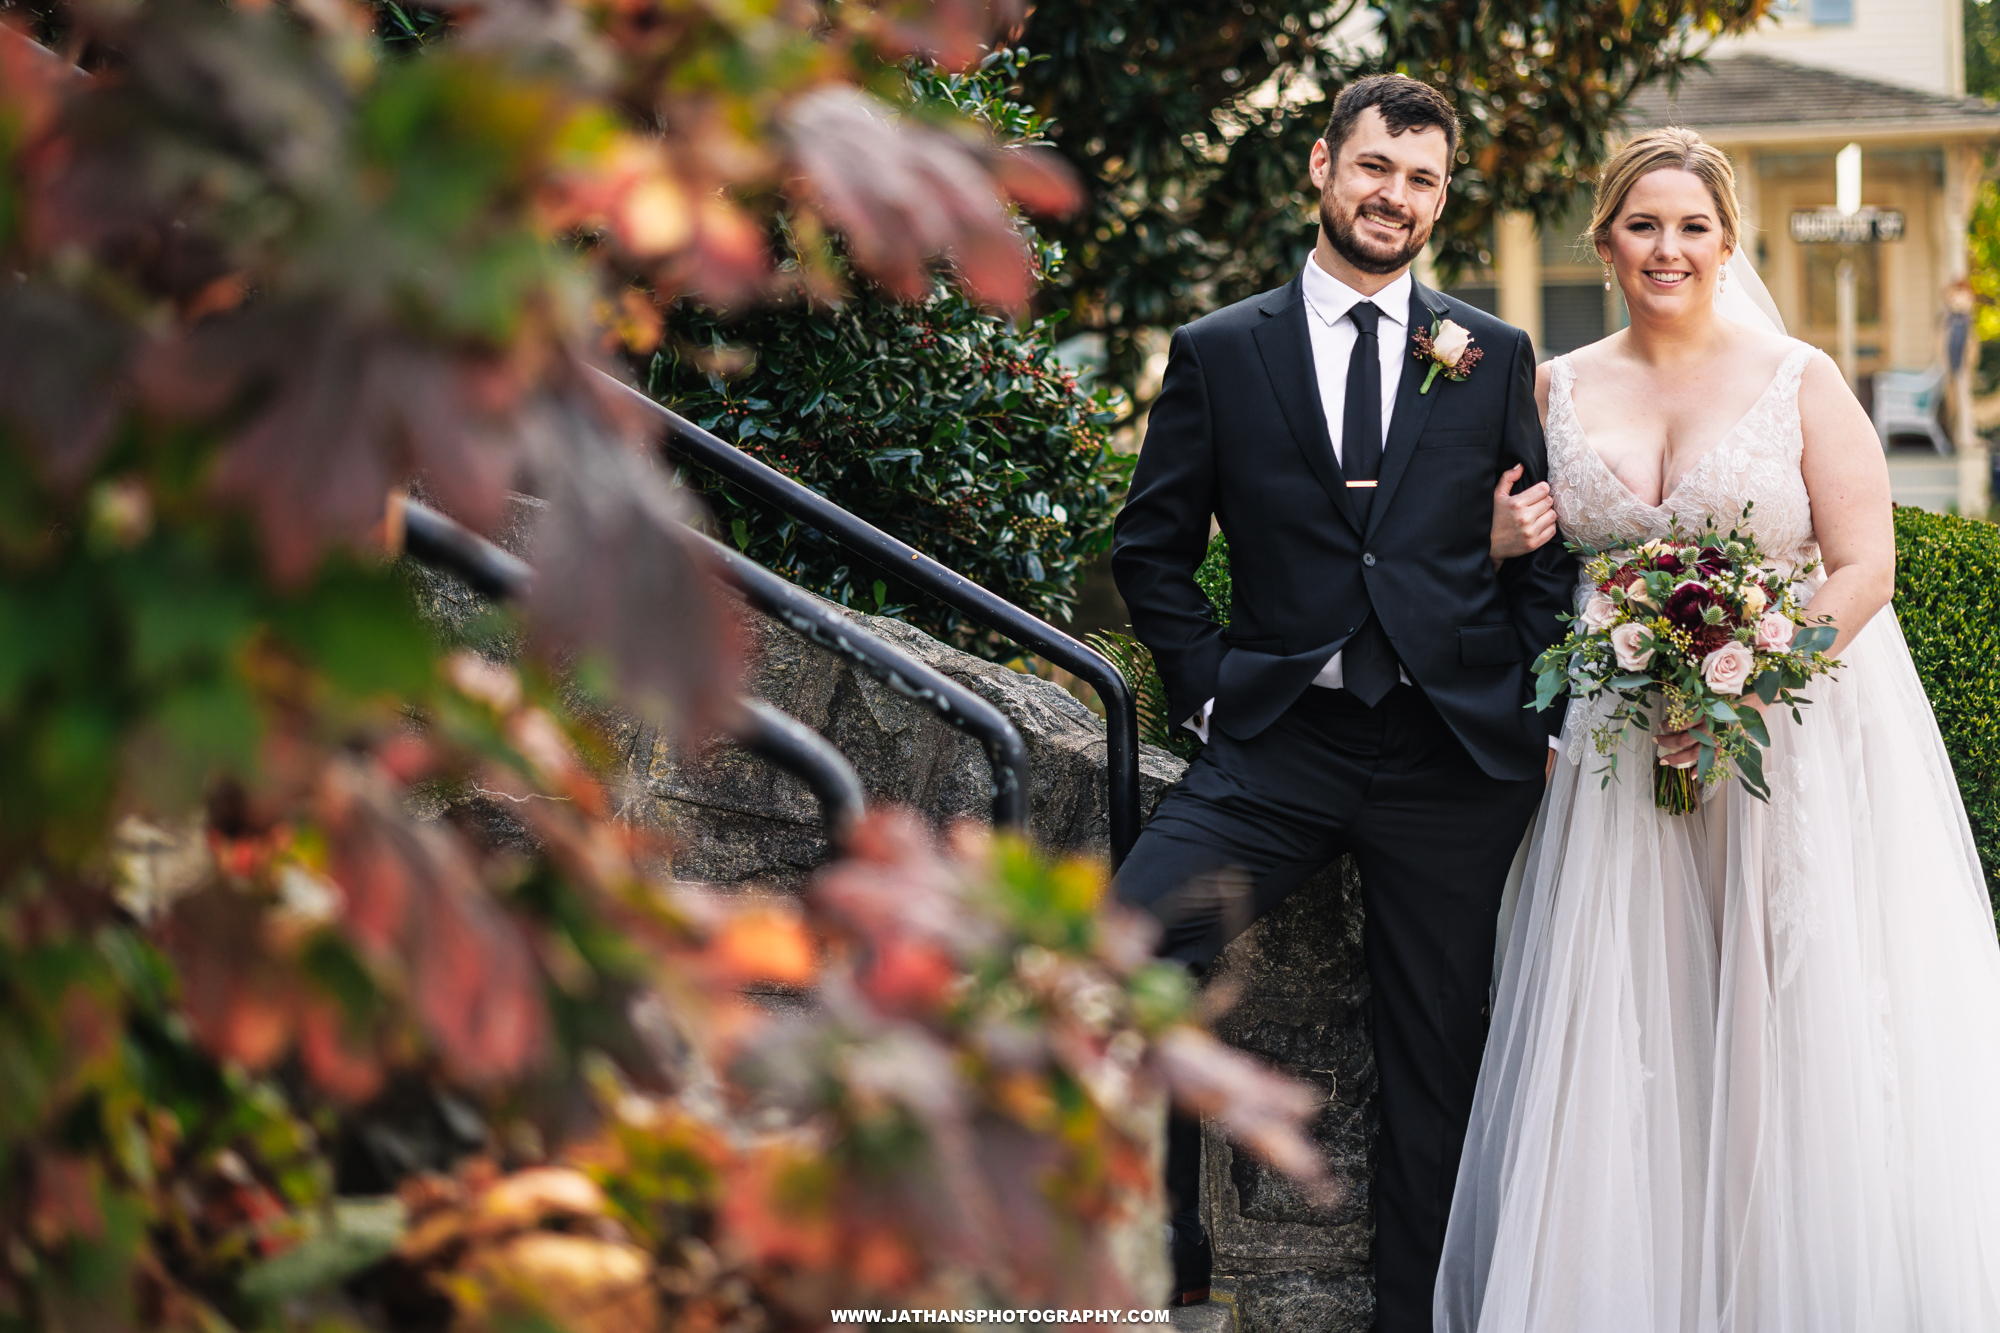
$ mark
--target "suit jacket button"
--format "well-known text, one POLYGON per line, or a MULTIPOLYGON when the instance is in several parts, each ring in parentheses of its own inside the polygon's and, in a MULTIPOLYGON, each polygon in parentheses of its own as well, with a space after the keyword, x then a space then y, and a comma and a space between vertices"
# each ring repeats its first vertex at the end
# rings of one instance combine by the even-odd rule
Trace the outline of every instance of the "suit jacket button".
POLYGON ((1362 558, 1365 566, 1373 567, 1376 563, 1375 557, 1370 553, 1364 553, 1362 558))

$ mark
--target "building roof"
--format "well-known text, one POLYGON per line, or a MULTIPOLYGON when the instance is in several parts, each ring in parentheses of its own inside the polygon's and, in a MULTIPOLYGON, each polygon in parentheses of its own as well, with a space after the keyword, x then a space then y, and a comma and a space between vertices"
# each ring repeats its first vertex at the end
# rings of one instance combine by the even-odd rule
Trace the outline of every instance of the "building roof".
POLYGON ((1821 132, 1854 135, 1967 134, 2000 135, 2000 106, 1980 98, 1945 96, 1799 64, 1767 55, 1747 54, 1713 59, 1706 68, 1692 71, 1672 93, 1662 82, 1647 86, 1635 96, 1625 117, 1628 127, 1676 123, 1698 129, 1712 137, 1807 138, 1821 132))

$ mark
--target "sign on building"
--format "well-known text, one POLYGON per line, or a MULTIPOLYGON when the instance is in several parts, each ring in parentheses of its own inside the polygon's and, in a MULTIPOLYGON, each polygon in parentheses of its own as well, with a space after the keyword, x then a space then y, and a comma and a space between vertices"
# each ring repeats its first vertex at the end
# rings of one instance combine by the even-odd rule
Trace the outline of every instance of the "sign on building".
POLYGON ((1854 243, 1902 240, 1905 228, 1905 214, 1900 210, 1864 208, 1850 215, 1833 208, 1822 208, 1811 210, 1794 210, 1790 216, 1790 234, 1793 241, 1801 244, 1854 243))

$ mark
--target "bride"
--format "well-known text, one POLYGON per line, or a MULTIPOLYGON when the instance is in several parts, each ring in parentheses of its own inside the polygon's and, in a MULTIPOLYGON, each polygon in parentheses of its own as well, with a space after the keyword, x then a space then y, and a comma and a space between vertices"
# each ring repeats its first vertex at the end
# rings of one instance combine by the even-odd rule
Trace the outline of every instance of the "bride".
POLYGON ((1666 128, 1632 140, 1603 171, 1589 233, 1630 308, 1631 327, 1541 367, 1536 390, 1547 433, 1550 485, 1519 513, 1522 528, 1599 548, 1630 547, 1713 516, 1727 529, 1748 501, 1761 547, 1810 593, 1810 614, 1833 617, 1842 670, 1813 684, 1802 723, 1772 711, 1768 805, 1727 781, 1688 816, 1656 810, 1647 764, 1693 762, 1689 736, 1627 733, 1611 780, 1589 737, 1603 716, 1578 704, 1531 836, 1451 1213, 1434 1314, 1440 1333, 1953 1333, 2000 1329, 2000 955, 1974 846, 1941 739, 1892 611, 1894 552, 1886 470, 1873 428, 1829 359, 1757 314, 1754 274, 1737 258, 1741 219, 1727 157, 1688 130, 1666 128))

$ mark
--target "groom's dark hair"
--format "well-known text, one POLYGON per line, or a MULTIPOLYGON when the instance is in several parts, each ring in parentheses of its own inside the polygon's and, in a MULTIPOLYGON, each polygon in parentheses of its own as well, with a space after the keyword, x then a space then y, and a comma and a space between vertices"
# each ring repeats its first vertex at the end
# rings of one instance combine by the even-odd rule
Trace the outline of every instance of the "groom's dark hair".
POLYGON ((1329 153, 1337 162, 1341 148, 1362 112, 1369 107, 1377 107, 1391 135, 1400 135, 1409 130, 1430 127, 1441 129, 1447 138, 1447 171, 1456 159, 1461 125, 1452 104, 1436 89, 1427 83, 1399 74, 1383 74, 1363 78, 1345 87, 1335 100, 1324 137, 1329 153))

